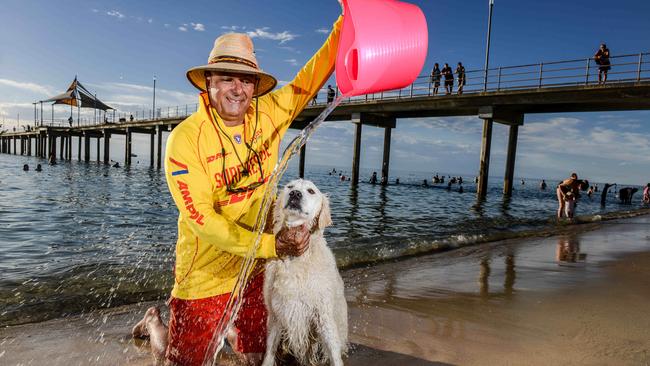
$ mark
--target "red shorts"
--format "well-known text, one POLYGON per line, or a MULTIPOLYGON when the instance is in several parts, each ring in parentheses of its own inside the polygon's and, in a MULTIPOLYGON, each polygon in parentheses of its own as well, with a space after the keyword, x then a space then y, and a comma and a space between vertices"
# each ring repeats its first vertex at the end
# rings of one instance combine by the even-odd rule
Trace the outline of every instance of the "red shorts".
MULTIPOLYGON (((170 302, 169 342, 166 355, 167 359, 181 365, 202 365, 208 345, 212 339, 214 331, 226 307, 230 294, 228 293, 208 298, 195 300, 184 300, 173 297, 170 302)), ((260 273, 250 280, 244 294, 243 302, 234 325, 237 336, 236 344, 231 345, 237 352, 246 353, 264 353, 266 348, 267 316, 263 295, 264 273, 260 273)))

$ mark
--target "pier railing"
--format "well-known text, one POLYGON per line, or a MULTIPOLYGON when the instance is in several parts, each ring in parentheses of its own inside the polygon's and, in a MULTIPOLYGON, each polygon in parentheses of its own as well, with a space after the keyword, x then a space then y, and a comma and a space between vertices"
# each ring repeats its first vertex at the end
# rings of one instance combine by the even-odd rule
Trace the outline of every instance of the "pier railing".
MULTIPOLYGON (((483 69, 467 70, 465 74, 465 83, 462 94, 483 94, 565 87, 599 85, 599 67, 593 57, 588 58, 492 68, 487 70, 483 69)), ((453 90, 448 96, 445 89, 445 77, 441 76, 437 93, 429 69, 426 74, 421 75, 410 85, 405 88, 347 98, 341 103, 364 103, 370 101, 424 97, 458 97, 458 75, 454 73, 453 90)), ((163 119, 184 118, 197 111, 198 104, 158 107, 155 112, 150 109, 109 112, 101 118, 94 117, 74 119, 72 126, 85 126, 112 123, 116 124, 133 121, 149 121, 163 119)), ((607 85, 611 84, 650 81, 650 52, 620 55, 610 57, 610 69, 607 73, 607 85)), ((321 106, 328 103, 328 89, 323 87, 309 104, 313 106, 321 106)), ((48 120, 43 121, 43 126, 70 126, 67 120, 48 120)), ((457 65, 449 65, 454 72, 457 65)), ((336 88, 335 97, 341 92, 336 88)), ((36 125, 41 125, 40 121, 36 125)))

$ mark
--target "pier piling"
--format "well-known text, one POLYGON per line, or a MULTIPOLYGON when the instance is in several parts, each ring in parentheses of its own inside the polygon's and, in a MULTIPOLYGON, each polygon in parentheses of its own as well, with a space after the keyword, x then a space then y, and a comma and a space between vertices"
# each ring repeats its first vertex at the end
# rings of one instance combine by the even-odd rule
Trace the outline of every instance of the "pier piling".
POLYGON ((391 137, 392 127, 384 127, 384 135, 383 156, 382 169, 381 174, 382 172, 381 184, 386 186, 388 182, 389 172, 390 149, 391 141, 391 137))
POLYGON ((486 197, 487 192, 489 169, 490 154, 492 133, 493 120, 492 118, 484 119, 483 125, 482 144, 480 156, 480 164, 479 179, 477 189, 477 196, 482 199, 486 197))
POLYGON ((509 136, 508 143, 507 158, 504 179, 504 187, 503 194, 508 197, 512 195, 514 172, 516 156, 516 152, 518 133, 518 125, 511 125, 509 128, 509 136))
POLYGON ((352 114, 352 123, 356 124, 355 135, 353 150, 353 160, 352 165, 351 184, 354 186, 358 185, 359 177, 360 152, 361 144, 362 127, 361 114, 356 112, 352 114))
POLYGON ((306 147, 306 144, 305 144, 301 147, 300 151, 299 166, 299 176, 300 178, 304 178, 305 174, 304 175, 305 169, 306 147))
POLYGON ((110 162, 110 140, 111 134, 108 130, 103 130, 104 138, 104 151, 103 160, 104 164, 109 164, 110 162))

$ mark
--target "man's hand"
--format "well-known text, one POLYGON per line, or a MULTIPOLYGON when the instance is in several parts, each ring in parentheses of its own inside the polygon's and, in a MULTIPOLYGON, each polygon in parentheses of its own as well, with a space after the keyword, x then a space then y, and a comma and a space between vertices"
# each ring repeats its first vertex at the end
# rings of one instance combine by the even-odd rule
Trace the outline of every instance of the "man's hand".
POLYGON ((310 233, 305 225, 292 228, 283 228, 276 236, 276 252, 279 258, 290 256, 300 256, 307 250, 309 246, 310 233))

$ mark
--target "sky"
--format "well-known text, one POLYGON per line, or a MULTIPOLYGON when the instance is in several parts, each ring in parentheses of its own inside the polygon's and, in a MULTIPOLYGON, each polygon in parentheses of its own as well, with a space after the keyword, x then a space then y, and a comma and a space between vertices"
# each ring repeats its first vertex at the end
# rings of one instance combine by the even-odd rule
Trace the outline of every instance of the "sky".
MULTIPOLYGON (((197 93, 185 77, 186 69, 205 63, 215 38, 229 31, 245 32, 253 37, 260 66, 283 82, 288 81, 322 44, 341 10, 336 0, 213 1, 89 1, 3 0, 0 19, 0 121, 5 129, 34 122, 33 102, 64 92, 75 76, 102 101, 125 112, 151 108, 154 74, 156 78, 156 106, 163 107, 197 103, 197 93)), ((601 42, 607 43, 612 55, 648 53, 650 2, 644 0, 586 1, 547 0, 543 1, 495 0, 490 55, 490 67, 507 66, 592 57, 601 42)), ((574 171, 592 181, 644 184, 650 180, 650 111, 608 113, 528 114, 520 129, 515 170, 515 177, 559 179, 574 171)), ((482 122, 472 116, 451 118, 423 118, 398 120, 391 142, 391 172, 421 172, 425 178, 436 172, 473 176, 478 172, 482 122)), ((483 68, 484 62, 489 0, 412 0, 426 15, 429 31, 429 50, 422 74, 428 73, 434 62, 454 64, 461 60, 468 70, 483 68)), ((325 123, 308 144, 306 164, 331 165, 350 171, 354 131, 352 123, 325 123)), ((362 143, 361 168, 380 171, 381 167, 384 130, 364 125, 362 143)), ((506 127, 494 124, 490 176, 503 177, 508 131, 506 127)), ((55 118, 67 118, 68 109, 57 105, 55 118)), ((136 150, 147 151, 146 137, 140 135, 136 150)))

